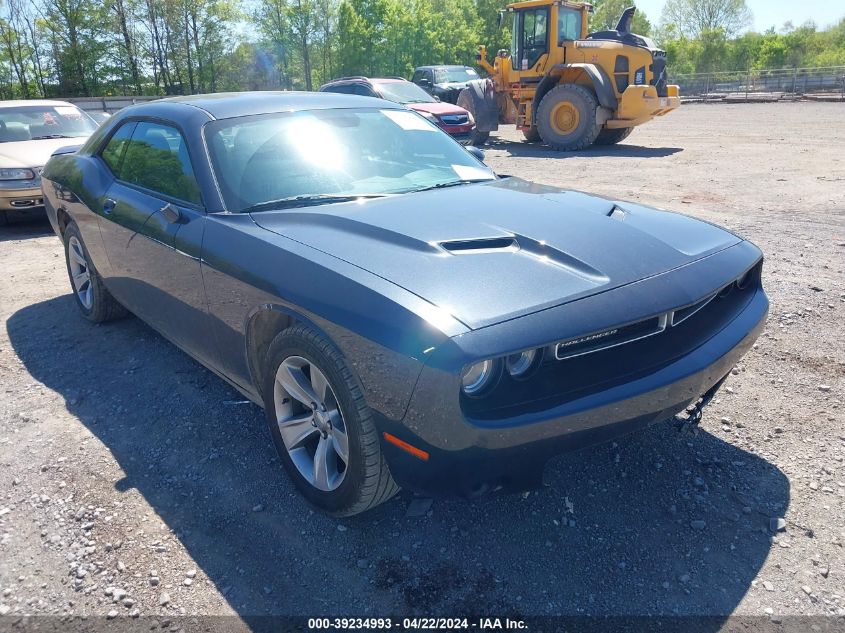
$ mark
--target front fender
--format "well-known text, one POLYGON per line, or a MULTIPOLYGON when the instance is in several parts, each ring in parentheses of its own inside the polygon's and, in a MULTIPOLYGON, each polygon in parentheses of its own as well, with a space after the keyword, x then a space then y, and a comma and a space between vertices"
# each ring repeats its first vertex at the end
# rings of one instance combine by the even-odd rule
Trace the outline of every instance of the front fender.
POLYGON ((575 71, 586 75, 596 93, 600 105, 610 109, 615 112, 618 107, 618 103, 611 80, 601 67, 589 63, 554 64, 547 76, 539 84, 533 105, 535 115, 540 100, 545 93, 553 87, 569 72, 575 71))

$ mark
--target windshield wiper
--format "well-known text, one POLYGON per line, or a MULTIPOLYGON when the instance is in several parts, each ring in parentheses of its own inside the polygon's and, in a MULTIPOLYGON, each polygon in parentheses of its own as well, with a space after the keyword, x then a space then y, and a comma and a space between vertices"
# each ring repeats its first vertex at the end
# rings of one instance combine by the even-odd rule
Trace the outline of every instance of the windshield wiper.
POLYGON ((303 195, 287 197, 255 204, 244 209, 241 211, 248 213, 269 210, 275 210, 294 207, 300 207, 323 204, 329 204, 353 201, 363 198, 367 199, 383 197, 389 194, 348 194, 344 195, 326 194, 315 194, 313 195, 303 195))
POLYGON ((491 178, 484 178, 480 179, 462 179, 440 183, 423 187, 406 190, 402 193, 414 193, 432 190, 449 187, 464 185, 480 182, 486 182, 495 179, 491 178))
POLYGON ((32 137, 31 136, 31 140, 56 139, 61 138, 75 138, 69 135, 61 134, 50 134, 48 135, 43 135, 32 137))

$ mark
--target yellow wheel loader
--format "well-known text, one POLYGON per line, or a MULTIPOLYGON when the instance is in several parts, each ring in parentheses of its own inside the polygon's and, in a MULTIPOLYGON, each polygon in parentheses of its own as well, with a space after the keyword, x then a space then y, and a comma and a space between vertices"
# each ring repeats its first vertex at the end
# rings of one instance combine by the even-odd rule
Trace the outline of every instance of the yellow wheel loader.
POLYGON ((480 45, 477 61, 489 74, 489 78, 474 80, 460 93, 457 103, 472 113, 476 123, 472 144, 482 144, 500 124, 516 124, 529 142, 541 141, 558 150, 580 150, 595 144, 615 144, 627 137, 635 127, 680 106, 678 85, 666 85, 666 55, 649 38, 629 32, 635 8, 625 9, 615 30, 588 33, 587 28, 591 5, 560 0, 529 0, 510 4, 499 15, 501 21, 509 14, 512 20, 512 49, 498 52, 492 65, 488 62, 486 47, 480 45))

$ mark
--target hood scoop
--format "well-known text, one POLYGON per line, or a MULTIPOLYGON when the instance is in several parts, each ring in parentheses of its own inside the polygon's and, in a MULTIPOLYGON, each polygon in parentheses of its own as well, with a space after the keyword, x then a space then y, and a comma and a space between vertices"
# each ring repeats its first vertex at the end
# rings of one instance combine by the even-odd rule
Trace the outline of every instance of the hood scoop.
POLYGON ((481 238, 465 240, 459 240, 440 242, 439 246, 448 252, 454 255, 462 255, 488 253, 507 251, 516 251, 520 249, 516 239, 512 237, 494 237, 492 238, 481 238))
POLYGON ((453 255, 493 255, 507 253, 536 260, 544 264, 561 268, 575 276, 595 284, 603 284, 608 282, 609 278, 598 270, 581 260, 543 241, 536 240, 524 235, 515 234, 511 236, 506 236, 445 241, 437 243, 439 247, 453 255))

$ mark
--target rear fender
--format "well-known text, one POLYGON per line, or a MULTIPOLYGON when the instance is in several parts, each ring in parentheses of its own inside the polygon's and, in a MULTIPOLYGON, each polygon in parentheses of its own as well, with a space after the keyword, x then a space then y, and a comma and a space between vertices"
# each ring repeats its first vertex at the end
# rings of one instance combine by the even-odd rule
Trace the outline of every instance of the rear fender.
POLYGON ((541 100, 545 94, 559 83, 575 83, 592 87, 596 94, 599 104, 614 113, 619 105, 611 82, 604 70, 594 64, 578 63, 570 64, 557 64, 550 69, 549 73, 538 85, 533 103, 533 113, 535 118, 541 100))

